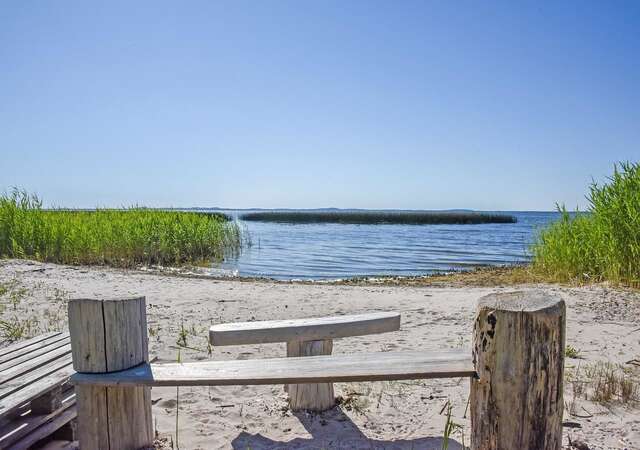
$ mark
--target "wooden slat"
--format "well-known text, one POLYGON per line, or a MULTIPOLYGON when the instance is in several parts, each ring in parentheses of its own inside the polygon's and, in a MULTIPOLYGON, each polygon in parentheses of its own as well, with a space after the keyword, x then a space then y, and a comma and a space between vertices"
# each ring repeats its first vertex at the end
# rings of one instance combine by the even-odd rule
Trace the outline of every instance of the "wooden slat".
POLYGON ((0 363, 0 377, 2 374, 1 372, 42 355, 65 346, 70 346, 70 338, 67 336, 62 338, 56 337, 57 340, 49 340, 36 344, 39 346, 27 351, 19 351, 23 354, 13 355, 12 358, 0 363))
POLYGON ((193 363, 151 364, 144 364, 128 370, 104 374, 75 374, 72 378, 73 383, 112 386, 119 385, 176 386, 251 385, 335 382, 468 377, 473 376, 475 372, 470 354, 466 352, 450 351, 446 352, 387 352, 344 355, 281 358, 256 360, 214 361, 193 363))
POLYGON ((32 371, 36 370, 38 368, 46 365, 71 353, 71 346, 68 345, 49 352, 45 354, 26 361, 0 373, 0 390, 2 389, 3 385, 9 381, 27 374, 32 371))
POLYGON ((37 369, 20 379, 4 385, 0 388, 0 419, 10 414, 15 410, 35 397, 42 395, 60 385, 65 383, 74 372, 72 366, 71 356, 67 356, 37 369))
MULTIPOLYGON (((38 343, 49 338, 62 334, 61 332, 51 332, 45 334, 34 337, 11 345, 0 349, 0 358, 5 356, 14 352, 38 343)), ((1 358, 0 361, 4 361, 1 358)))
POLYGON ((31 412, 15 418, 0 429, 0 448, 5 448, 30 433, 34 430, 61 414, 69 408, 75 408, 75 395, 74 397, 72 388, 67 394, 71 397, 61 405, 60 409, 44 414, 35 414, 31 412))
POLYGON ((76 408, 68 408, 60 414, 56 416, 46 423, 39 427, 19 441, 7 448, 7 450, 26 450, 31 448, 31 446, 40 440, 50 435, 72 420, 77 416, 76 408))
POLYGON ((210 343, 215 346, 285 342, 297 340, 320 340, 381 333, 395 331, 400 328, 400 314, 396 312, 378 312, 365 314, 291 320, 261 321, 220 324, 210 327, 210 343))

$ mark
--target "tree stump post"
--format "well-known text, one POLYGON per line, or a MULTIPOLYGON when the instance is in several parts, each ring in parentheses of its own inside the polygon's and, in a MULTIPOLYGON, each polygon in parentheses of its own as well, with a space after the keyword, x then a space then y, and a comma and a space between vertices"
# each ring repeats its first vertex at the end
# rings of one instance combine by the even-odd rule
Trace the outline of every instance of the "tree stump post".
POLYGON ((490 294, 479 300, 474 326, 473 339, 473 357, 478 377, 471 380, 471 449, 476 450, 560 450, 562 441, 563 395, 563 382, 566 314, 564 301, 556 296, 537 291, 490 294))
MULTIPOLYGON (((71 300, 68 305, 69 325, 74 369, 78 372, 89 373, 105 373, 128 369, 148 361, 148 346, 145 297, 119 300, 101 300, 79 299, 71 300)), ((128 450, 152 447, 153 440, 150 387, 110 387, 83 385, 75 385, 78 414, 78 436, 80 448, 84 450, 128 450)))
MULTIPOLYGON (((289 384, 284 386, 289 395, 289 400, 290 408, 294 411, 306 410, 319 412, 332 408, 335 404, 335 397, 332 383, 311 383, 307 384, 289 384)), ((293 341, 287 342, 287 357, 303 357, 308 356, 331 355, 332 351, 332 339, 325 340, 303 341, 293 341)))

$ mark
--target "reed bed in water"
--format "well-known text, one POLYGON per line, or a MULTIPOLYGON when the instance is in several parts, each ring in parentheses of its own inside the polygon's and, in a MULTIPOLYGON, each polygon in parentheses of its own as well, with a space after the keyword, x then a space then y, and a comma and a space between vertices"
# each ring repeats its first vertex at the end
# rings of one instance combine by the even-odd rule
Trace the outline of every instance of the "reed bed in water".
POLYGON ((457 211, 362 211, 341 210, 337 211, 266 211, 246 213, 239 217, 244 221, 255 221, 289 223, 329 223, 352 224, 402 224, 415 225, 438 224, 471 224, 494 223, 516 223, 516 217, 509 215, 488 213, 457 211))
POLYGON ((614 173, 603 186, 592 182, 587 198, 589 202, 587 214, 570 215, 563 206, 558 208, 562 214, 561 219, 542 231, 533 247, 533 268, 547 278, 556 281, 608 281, 640 287, 640 163, 623 163, 614 167, 614 173))
POLYGON ((122 267, 132 267, 142 264, 175 265, 204 263, 213 259, 218 260, 240 251, 242 243, 241 231, 236 223, 228 220, 224 215, 174 211, 165 211, 136 207, 124 209, 100 209, 87 211, 73 210, 43 210, 40 199, 23 191, 15 190, 10 194, 0 196, 0 257, 19 258, 29 258, 43 261, 67 264, 95 264, 122 267))

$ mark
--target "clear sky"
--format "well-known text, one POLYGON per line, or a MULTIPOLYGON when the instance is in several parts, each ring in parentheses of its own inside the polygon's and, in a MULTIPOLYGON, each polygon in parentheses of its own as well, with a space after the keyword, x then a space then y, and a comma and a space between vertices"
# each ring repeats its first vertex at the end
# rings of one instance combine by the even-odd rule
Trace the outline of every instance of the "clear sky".
POLYGON ((93 1, 0 1, 0 192, 16 185, 38 193, 48 205, 83 207, 141 204, 149 206, 443 208, 550 210, 556 201, 583 206, 588 181, 604 179, 616 160, 640 160, 640 1, 557 2, 341 1, 93 1))

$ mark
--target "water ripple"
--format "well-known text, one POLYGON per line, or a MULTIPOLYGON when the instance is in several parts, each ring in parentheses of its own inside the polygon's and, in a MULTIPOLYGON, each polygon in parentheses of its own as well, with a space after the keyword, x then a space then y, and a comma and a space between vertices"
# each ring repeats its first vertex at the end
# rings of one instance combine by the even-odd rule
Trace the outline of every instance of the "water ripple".
POLYGON ((541 212, 517 212, 518 223, 512 224, 448 225, 362 225, 336 224, 288 224, 251 222, 246 224, 254 244, 236 258, 220 263, 219 268, 238 271, 241 276, 262 276, 280 279, 326 279, 373 275, 421 275, 439 271, 467 269, 482 266, 511 264, 529 261, 530 256, 527 250, 535 235, 536 230, 558 218, 557 213, 541 212))

